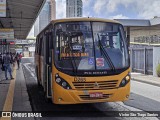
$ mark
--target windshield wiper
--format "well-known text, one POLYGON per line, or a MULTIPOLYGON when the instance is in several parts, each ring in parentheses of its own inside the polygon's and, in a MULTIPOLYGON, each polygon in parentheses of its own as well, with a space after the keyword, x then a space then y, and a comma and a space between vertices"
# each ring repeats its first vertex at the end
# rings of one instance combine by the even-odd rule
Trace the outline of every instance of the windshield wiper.
POLYGON ((72 55, 70 56, 72 56, 70 60, 71 60, 72 68, 73 66, 73 71, 75 74, 76 76, 77 74, 77 67, 75 59, 73 55, 73 51, 72 53, 73 49, 73 45, 72 47, 70 40, 71 35, 69 35, 69 45, 68 43, 70 52, 72 55), (74 62, 74 63, 73 64, 73 62, 74 62))
POLYGON ((109 56, 107 52, 104 48, 100 40, 99 34, 97 34, 98 38, 98 42, 100 47, 101 56, 103 52, 104 56, 107 60, 109 67, 114 71, 115 71, 115 67, 109 56))

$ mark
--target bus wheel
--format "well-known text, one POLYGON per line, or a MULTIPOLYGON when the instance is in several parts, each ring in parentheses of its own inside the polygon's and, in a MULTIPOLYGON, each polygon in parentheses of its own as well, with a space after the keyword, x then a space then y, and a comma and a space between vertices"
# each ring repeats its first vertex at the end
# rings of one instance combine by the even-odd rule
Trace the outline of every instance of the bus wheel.
POLYGON ((41 86, 40 82, 37 78, 37 82, 38 86, 41 86))
POLYGON ((42 86, 40 83, 40 81, 37 77, 37 82, 38 86, 42 86))

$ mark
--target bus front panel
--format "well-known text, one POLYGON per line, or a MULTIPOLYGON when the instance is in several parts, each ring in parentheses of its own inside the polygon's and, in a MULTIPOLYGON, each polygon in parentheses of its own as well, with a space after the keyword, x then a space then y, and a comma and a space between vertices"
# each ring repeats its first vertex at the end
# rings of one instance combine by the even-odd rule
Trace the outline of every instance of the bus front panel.
POLYGON ((78 22, 64 22, 55 24, 55 31, 54 35, 55 37, 54 42, 53 61, 52 70, 53 72, 52 77, 53 83, 52 85, 53 93, 52 97, 55 103, 60 104, 89 103, 95 102, 118 101, 123 101, 128 99, 130 91, 130 69, 129 56, 123 27, 121 24, 115 23, 87 21, 80 21, 78 22))
POLYGON ((129 72, 130 70, 128 69, 122 73, 118 75, 109 76, 97 77, 77 77, 68 75, 58 71, 55 67, 54 69, 54 73, 52 77, 54 78, 53 81, 52 87, 53 93, 52 98, 53 96, 53 102, 56 104, 68 104, 87 103, 106 102, 123 101, 128 100, 128 99, 130 92, 130 77, 129 72), (126 83, 123 83, 124 85, 121 83, 125 80, 126 83), (78 82, 77 80, 78 78, 78 82))

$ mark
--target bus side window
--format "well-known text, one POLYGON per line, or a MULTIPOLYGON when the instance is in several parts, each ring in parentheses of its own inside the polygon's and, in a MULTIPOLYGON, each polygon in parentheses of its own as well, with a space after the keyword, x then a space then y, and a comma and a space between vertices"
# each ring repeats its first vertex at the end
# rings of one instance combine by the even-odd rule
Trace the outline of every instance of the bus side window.
POLYGON ((44 39, 45 37, 44 42, 44 47, 45 51, 44 49, 45 56, 44 54, 45 57, 45 61, 47 65, 49 62, 49 58, 48 60, 49 54, 49 35, 48 31, 45 31, 45 35, 44 39))
POLYGON ((52 29, 50 29, 49 34, 49 48, 52 49, 53 49, 53 40, 54 40, 53 36, 54 32, 53 33, 52 29))
POLYGON ((36 53, 38 56, 39 47, 38 40, 39 42, 39 37, 37 37, 36 44, 36 53))
POLYGON ((37 54, 37 46, 38 38, 36 39, 35 50, 35 54, 37 54))
POLYGON ((40 52, 39 54, 42 56, 43 56, 43 43, 44 45, 43 41, 43 37, 41 37, 40 40, 40 50, 39 48, 40 52))
POLYGON ((38 55, 41 55, 41 41, 42 43, 41 38, 39 38, 38 41, 39 41, 38 44, 38 55))
POLYGON ((49 34, 49 42, 48 40, 49 46, 49 52, 48 50, 49 56, 49 61, 48 61, 51 66, 52 62, 52 56, 53 42, 53 33, 55 32, 52 32, 52 25, 50 29, 48 36, 49 34))
POLYGON ((34 45, 36 45, 35 50, 36 55, 37 53, 37 43, 38 37, 36 40, 36 44, 34 45))

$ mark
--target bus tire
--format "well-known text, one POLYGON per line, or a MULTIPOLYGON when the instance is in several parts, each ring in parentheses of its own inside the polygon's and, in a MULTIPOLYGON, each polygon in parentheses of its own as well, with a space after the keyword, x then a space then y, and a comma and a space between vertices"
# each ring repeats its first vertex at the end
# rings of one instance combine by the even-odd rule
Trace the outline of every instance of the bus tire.
POLYGON ((37 78, 37 82, 38 86, 41 86, 40 82, 37 78))

